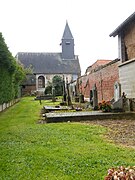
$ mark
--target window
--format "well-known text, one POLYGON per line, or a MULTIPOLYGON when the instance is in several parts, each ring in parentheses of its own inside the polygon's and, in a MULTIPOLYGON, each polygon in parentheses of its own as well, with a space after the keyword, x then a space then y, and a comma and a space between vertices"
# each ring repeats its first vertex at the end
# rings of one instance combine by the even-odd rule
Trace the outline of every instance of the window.
POLYGON ((45 78, 43 76, 39 76, 38 79, 38 87, 40 88, 44 88, 45 86, 45 78))
POLYGON ((66 45, 70 45, 70 42, 66 42, 66 45))
POLYGON ((73 73, 72 79, 73 77, 73 81, 76 80, 77 80, 78 75, 74 74, 73 73))

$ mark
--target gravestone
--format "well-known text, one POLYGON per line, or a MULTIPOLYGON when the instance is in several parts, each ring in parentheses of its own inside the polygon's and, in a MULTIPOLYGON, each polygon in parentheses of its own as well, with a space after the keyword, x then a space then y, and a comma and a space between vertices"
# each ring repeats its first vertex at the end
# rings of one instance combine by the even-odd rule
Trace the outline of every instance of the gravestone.
POLYGON ((92 92, 93 96, 93 107, 95 110, 98 109, 98 101, 97 88, 95 83, 92 90, 93 94, 92 92))
POLYGON ((72 105, 70 94, 69 90, 69 86, 68 79, 66 80, 67 82, 66 81, 67 93, 67 102, 68 106, 72 105))
POLYGON ((56 102, 55 93, 55 89, 56 88, 52 87, 52 102, 56 102))
POLYGON ((115 81, 114 88, 114 100, 115 102, 118 101, 121 96, 121 87, 120 83, 116 82, 115 81))
POLYGON ((93 92, 94 91, 90 90, 90 105, 93 106, 93 92))

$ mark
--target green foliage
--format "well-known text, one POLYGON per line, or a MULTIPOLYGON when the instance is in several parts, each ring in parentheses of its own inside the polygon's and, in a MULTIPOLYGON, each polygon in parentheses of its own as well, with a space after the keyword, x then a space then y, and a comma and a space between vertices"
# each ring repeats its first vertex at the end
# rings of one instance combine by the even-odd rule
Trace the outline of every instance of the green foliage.
POLYGON ((48 85, 45 89, 45 95, 50 94, 52 94, 52 83, 50 82, 48 82, 48 85))
POLYGON ((13 78, 13 83, 15 91, 15 98, 19 97, 18 96, 19 87, 21 83, 26 76, 26 75, 23 68, 20 64, 16 63, 16 67, 13 78))
POLYGON ((63 81, 61 77, 57 75, 55 75, 52 80, 52 84, 50 81, 49 83, 45 90, 45 94, 52 94, 52 85, 55 89, 55 95, 57 96, 61 96, 63 93, 63 81))
POLYGON ((55 92, 56 96, 61 96, 63 93, 63 81, 61 77, 57 75, 55 77, 54 75, 52 82, 55 89, 55 92))
POLYGON ((4 67, 9 71, 7 72, 13 73, 15 70, 15 63, 14 59, 12 55, 8 49, 8 48, 6 44, 2 35, 2 33, 0 33, 0 67, 4 67))
POLYGON ((0 104, 2 104, 2 103, 10 101, 14 98, 15 94, 15 93, 12 80, 13 80, 13 74, 11 74, 4 68, 0 67, 0 104))
MULTIPOLYGON (((54 180, 58 179, 63 180, 79 180, 77 179, 86 180, 99 180, 103 179, 109 167, 116 167, 121 165, 128 166, 133 166, 135 161, 135 153, 134 149, 126 148, 108 142, 103 135, 108 130, 100 126, 77 123, 36 124, 39 118, 40 110, 43 105, 44 104, 40 105, 38 101, 32 101, 32 98, 23 98, 20 102, 6 111, 0 114, 0 148, 1 146, 0 155, 0 171, 1 179, 21 179, 19 180, 35 179, 40 180, 45 179, 54 180)), ((46 101, 42 102, 46 104, 46 101)))
POLYGON ((25 76, 24 70, 23 69, 21 65, 17 63, 15 59, 12 55, 8 49, 8 48, 5 42, 3 36, 2 38, 2 33, 0 33, 0 104, 5 103, 3 102, 8 102, 17 97, 18 97, 18 92, 19 86, 21 82, 25 76))
POLYGON ((29 67, 25 68, 24 67, 25 74, 33 74, 33 67, 30 63, 29 67))

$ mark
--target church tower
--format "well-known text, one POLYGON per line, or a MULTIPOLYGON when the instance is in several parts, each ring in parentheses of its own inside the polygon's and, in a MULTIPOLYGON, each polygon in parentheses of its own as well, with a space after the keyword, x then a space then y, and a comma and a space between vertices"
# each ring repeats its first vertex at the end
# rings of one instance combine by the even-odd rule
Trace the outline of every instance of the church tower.
POLYGON ((74 39, 71 32, 67 21, 66 24, 62 38, 62 43, 61 41, 62 49, 62 59, 72 59, 76 58, 74 56, 74 39))

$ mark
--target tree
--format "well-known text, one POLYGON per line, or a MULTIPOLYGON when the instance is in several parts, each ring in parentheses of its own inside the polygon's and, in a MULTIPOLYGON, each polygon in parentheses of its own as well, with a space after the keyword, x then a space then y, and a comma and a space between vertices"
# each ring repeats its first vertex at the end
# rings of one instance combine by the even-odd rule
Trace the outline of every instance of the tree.
POLYGON ((61 77, 57 75, 55 75, 52 80, 52 85, 55 89, 55 92, 56 96, 61 96, 63 93, 63 81, 61 77))
POLYGON ((49 82, 49 84, 46 88, 45 90, 45 94, 52 94, 52 87, 54 87, 55 91, 55 95, 58 96, 64 95, 63 94, 63 81, 61 77, 57 75, 55 75, 52 80, 52 83, 49 82))
POLYGON ((18 89, 21 82, 25 76, 25 74, 22 66, 16 62, 15 58, 12 55, 10 51, 9 51, 4 39, 2 35, 2 33, 0 33, 0 104, 5 103, 3 102, 8 102, 17 97, 18 97, 18 89))
POLYGON ((24 70, 23 67, 22 65, 21 67, 21 64, 16 63, 16 67, 13 77, 13 81, 15 92, 15 98, 19 97, 18 96, 18 93, 19 87, 24 79, 25 79, 26 75, 24 70))
POLYGON ((48 82, 48 85, 45 89, 45 94, 47 95, 48 94, 52 94, 52 83, 50 82, 48 82))
POLYGON ((0 67, 3 67, 7 69, 9 71, 7 72, 14 73, 15 69, 15 62, 14 58, 11 53, 8 49, 8 48, 2 35, 2 33, 0 33, 0 67))

